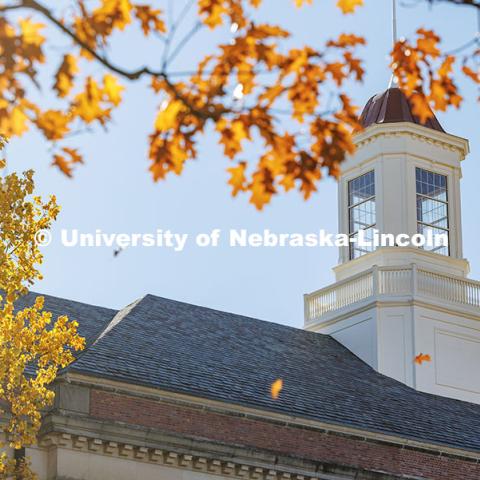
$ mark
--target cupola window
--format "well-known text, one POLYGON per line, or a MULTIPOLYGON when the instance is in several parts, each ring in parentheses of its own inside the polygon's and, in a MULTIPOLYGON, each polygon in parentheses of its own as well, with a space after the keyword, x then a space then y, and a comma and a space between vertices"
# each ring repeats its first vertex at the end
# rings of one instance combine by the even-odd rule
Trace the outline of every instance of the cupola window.
MULTIPOLYGON (((376 223, 375 183, 375 182, 375 174, 373 170, 348 182, 348 205, 349 227, 350 240, 357 238, 360 230, 364 230, 364 238, 370 242, 373 238, 373 234, 376 223)), ((357 242, 350 241, 350 259, 354 259, 373 251, 374 247, 359 246, 357 242)))
MULTIPOLYGON (((416 168, 416 197, 417 219, 417 231, 428 238, 428 234, 437 235, 449 235, 448 206, 447 176, 425 170, 420 168, 416 168)), ((423 249, 444 255, 449 255, 449 247, 444 245, 440 246, 430 246, 426 245, 423 249)))

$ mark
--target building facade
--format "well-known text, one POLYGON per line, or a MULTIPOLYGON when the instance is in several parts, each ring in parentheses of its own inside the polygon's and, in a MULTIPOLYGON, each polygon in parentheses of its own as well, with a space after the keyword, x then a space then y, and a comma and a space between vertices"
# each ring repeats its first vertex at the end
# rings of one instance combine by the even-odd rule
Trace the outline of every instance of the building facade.
MULTIPOLYGON (((468 152, 468 141, 445 133, 436 118, 423 125, 413 116, 407 99, 395 88, 371 99, 362 117, 366 129, 356 136, 358 152, 346 161, 339 187, 339 231, 353 237, 361 230, 395 234, 433 231, 448 234, 449 246, 432 249, 395 246, 375 248, 342 247, 335 284, 305 296, 305 329, 297 329, 148 295, 122 310, 116 311, 46 296, 46 307, 55 314, 66 314, 77 320, 89 347, 57 379, 55 407, 46 413, 38 444, 26 451, 41 480, 104 480, 159 479, 186 480, 233 479, 265 480, 418 479, 480 479, 480 381, 474 373, 480 364, 480 284, 467 278, 468 264, 462 254, 460 194, 461 162, 468 152), (280 378, 284 384, 278 398, 272 398, 270 386, 280 378), (413 360, 422 353, 431 359, 420 364, 413 360)), ((30 293, 22 302, 30 304, 35 295, 30 293)))

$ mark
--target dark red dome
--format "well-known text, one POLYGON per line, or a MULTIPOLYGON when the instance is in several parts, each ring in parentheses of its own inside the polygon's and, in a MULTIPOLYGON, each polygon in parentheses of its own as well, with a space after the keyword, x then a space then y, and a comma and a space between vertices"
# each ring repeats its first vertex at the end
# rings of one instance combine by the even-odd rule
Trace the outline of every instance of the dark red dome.
POLYGON ((360 120, 363 127, 365 128, 373 124, 395 123, 402 122, 409 122, 413 123, 442 132, 445 132, 437 119, 434 115, 423 124, 412 112, 412 106, 409 100, 400 88, 390 88, 384 92, 376 95, 369 100, 362 113, 360 120))

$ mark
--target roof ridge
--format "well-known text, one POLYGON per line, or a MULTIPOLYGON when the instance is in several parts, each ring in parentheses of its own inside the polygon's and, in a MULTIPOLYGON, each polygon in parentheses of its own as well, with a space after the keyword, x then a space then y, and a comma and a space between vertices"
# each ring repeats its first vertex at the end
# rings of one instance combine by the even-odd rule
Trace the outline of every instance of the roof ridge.
POLYGON ((126 318, 131 311, 144 299, 145 299, 147 295, 139 298, 133 302, 122 309, 118 310, 116 314, 108 324, 99 334, 95 341, 91 344, 89 348, 91 348, 121 322, 125 318, 126 318))

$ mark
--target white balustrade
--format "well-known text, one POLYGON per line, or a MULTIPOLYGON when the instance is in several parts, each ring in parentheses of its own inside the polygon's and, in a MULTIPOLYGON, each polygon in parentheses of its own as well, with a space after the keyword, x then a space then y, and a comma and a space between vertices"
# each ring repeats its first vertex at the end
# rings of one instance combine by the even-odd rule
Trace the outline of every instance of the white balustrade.
POLYGON ((471 307, 480 307, 480 282, 458 277, 450 276, 417 268, 414 264, 403 267, 374 267, 353 277, 312 293, 305 295, 305 314, 307 323, 319 320, 322 316, 353 304, 378 296, 416 296, 430 298, 471 307))

